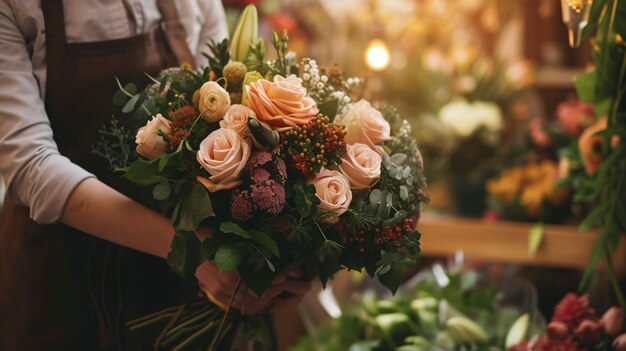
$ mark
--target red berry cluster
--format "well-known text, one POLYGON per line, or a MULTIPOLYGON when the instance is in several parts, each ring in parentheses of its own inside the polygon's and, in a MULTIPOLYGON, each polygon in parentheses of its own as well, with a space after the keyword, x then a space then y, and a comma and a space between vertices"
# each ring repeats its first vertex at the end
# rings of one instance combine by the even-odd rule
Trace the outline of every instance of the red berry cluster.
POLYGON ((170 146, 173 149, 177 148, 181 141, 189 136, 190 134, 189 130, 198 114, 198 113, 191 105, 186 105, 168 113, 172 133, 166 136, 170 146))
POLYGON ((344 138, 344 132, 341 127, 332 123, 329 117, 318 115, 305 125, 299 126, 285 132, 281 135, 281 139, 288 153, 291 158, 292 164, 300 173, 306 176, 311 176, 319 172, 321 168, 339 164, 346 151, 346 146, 344 138))
POLYGON ((362 230, 351 231, 350 234, 343 232, 343 241, 344 245, 355 245, 359 247, 359 252, 366 252, 365 248, 369 243, 379 248, 388 248, 389 245, 393 243, 397 245, 396 249, 401 249, 400 242, 415 230, 415 219, 412 217, 407 218, 400 224, 387 225, 382 227, 373 227, 362 230))

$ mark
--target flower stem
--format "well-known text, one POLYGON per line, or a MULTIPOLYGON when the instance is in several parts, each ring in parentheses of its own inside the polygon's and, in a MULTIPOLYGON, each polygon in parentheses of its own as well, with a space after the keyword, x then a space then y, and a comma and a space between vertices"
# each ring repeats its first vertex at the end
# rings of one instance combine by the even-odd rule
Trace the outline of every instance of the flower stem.
POLYGON ((242 282, 242 279, 240 278, 237 283, 231 297, 231 299, 221 321, 217 332, 213 340, 209 349, 211 351, 215 351, 223 330, 236 296, 242 282))
POLYGON ((616 297, 622 309, 626 309, 626 305, 623 294, 621 290, 618 282, 615 275, 611 258, 612 258, 611 250, 609 248, 607 244, 605 247, 605 254, 604 254, 606 262, 606 267, 607 273, 616 297))
POLYGON ((172 351, 179 351, 184 350, 189 346, 190 346, 198 339, 204 336, 212 329, 216 326, 216 322, 210 321, 206 326, 199 330, 172 349, 172 351))

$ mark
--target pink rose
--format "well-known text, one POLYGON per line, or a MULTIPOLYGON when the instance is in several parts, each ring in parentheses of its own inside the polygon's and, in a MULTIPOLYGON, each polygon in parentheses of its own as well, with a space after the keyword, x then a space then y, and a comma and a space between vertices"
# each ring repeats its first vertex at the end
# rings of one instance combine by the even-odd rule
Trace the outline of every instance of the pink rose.
POLYGON ((345 141, 349 144, 361 143, 370 146, 373 150, 377 150, 376 145, 380 143, 391 139, 390 134, 390 125, 383 117, 381 113, 370 105, 366 100, 361 100, 356 103, 347 111, 342 115, 336 117, 334 121, 335 124, 344 126, 346 134, 345 141))
POLYGON ((248 98, 247 103, 250 108, 255 111, 258 119, 274 127, 280 128, 285 127, 293 127, 300 125, 307 124, 311 119, 317 115, 319 111, 315 101, 306 95, 307 91, 302 85, 302 80, 293 75, 286 78, 277 75, 272 82, 262 79, 251 83, 245 87, 248 98))
POLYGON ((235 104, 231 105, 224 117, 220 122, 220 128, 226 128, 235 130, 240 136, 244 137, 249 132, 247 124, 248 117, 256 118, 255 112, 243 105, 235 104))
POLYGON ((346 212, 352 200, 352 194, 349 182, 344 175, 336 171, 322 169, 312 181, 312 183, 315 187, 316 191, 316 195, 321 201, 317 208, 322 211, 334 213, 333 217, 327 219, 327 223, 336 223, 341 215, 346 212))
POLYGON ((595 114, 593 106, 582 102, 578 100, 571 100, 560 103, 558 106, 556 114, 561 125, 565 132, 573 136, 578 136, 586 128, 592 125, 595 121, 595 114))
POLYGON ((382 158, 380 154, 365 144, 356 143, 347 145, 347 153, 346 158, 343 158, 339 167, 342 173, 348 180, 352 189, 363 189, 368 188, 376 182, 380 178, 382 158))
POLYGON ((160 114, 157 114, 157 116, 148 121, 146 125, 138 130, 135 141, 137 145, 136 150, 137 153, 147 159, 152 160, 156 159, 159 157, 169 149, 169 145, 158 132, 161 131, 165 134, 170 134, 172 131, 170 125, 170 121, 165 118, 160 114))
POLYGON ((239 177, 242 170, 245 166, 251 151, 250 145, 235 131, 231 129, 220 128, 212 133, 201 142, 197 155, 197 160, 206 171, 211 175, 208 179, 201 177, 197 177, 197 180, 203 184, 209 191, 214 192, 222 190, 230 189, 242 183, 239 177))

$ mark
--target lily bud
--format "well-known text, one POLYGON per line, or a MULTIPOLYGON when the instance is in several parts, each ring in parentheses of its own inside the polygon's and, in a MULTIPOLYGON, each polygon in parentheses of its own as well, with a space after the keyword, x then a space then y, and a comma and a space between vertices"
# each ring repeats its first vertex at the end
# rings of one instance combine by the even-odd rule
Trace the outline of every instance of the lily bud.
POLYGON ((597 322, 590 320, 583 320, 573 333, 578 337, 582 345, 593 345, 601 339, 602 330, 601 326, 597 322))
POLYGON ((250 47, 258 42, 258 16, 256 7, 250 3, 243 11, 239 19, 231 41, 231 60, 244 62, 250 54, 250 47))
POLYGON ((616 338, 613 343, 614 350, 617 351, 626 351, 626 334, 622 334, 616 338))

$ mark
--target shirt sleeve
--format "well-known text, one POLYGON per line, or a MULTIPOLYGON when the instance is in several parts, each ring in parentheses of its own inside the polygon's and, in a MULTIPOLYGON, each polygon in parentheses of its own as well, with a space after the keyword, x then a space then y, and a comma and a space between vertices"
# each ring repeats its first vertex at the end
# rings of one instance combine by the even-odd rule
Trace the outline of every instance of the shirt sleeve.
POLYGON ((199 5, 205 17, 204 18, 197 45, 198 48, 196 58, 197 65, 202 66, 207 65, 208 61, 202 54, 204 53, 208 53, 207 43, 211 40, 218 42, 228 37, 228 30, 225 13, 221 0, 199 0, 199 5))
POLYGON ((9 198, 15 203, 30 207, 30 216, 36 221, 42 223, 51 223, 57 221, 62 215, 66 202, 77 185, 88 177, 95 177, 59 153, 44 105, 24 38, 16 22, 14 14, 6 2, 0 0, 0 173, 5 181, 9 198))

